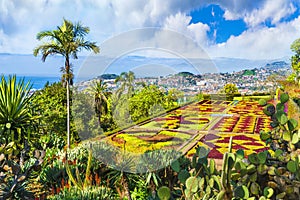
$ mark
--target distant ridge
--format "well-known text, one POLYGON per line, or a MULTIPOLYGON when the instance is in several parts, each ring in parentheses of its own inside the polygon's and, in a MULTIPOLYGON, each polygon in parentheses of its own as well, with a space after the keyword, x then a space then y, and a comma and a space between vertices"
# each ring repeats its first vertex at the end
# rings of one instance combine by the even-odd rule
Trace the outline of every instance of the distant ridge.
POLYGON ((286 62, 284 61, 277 61, 275 62, 274 62, 266 64, 264 68, 269 69, 274 69, 287 68, 291 66, 286 62))
MULTIPOLYGON (((138 71, 140 76, 166 75, 171 73, 188 72, 195 74, 214 73, 224 73, 264 67, 269 68, 276 68, 289 67, 289 58, 285 57, 277 59, 263 60, 251 60, 247 59, 218 57, 210 59, 194 58, 190 59, 191 63, 186 62, 184 59, 172 58, 147 57, 143 56, 125 56, 109 65, 108 65, 105 72, 108 74, 120 74, 121 72, 135 69, 139 69, 139 67, 148 65, 154 66, 153 68, 147 71, 138 71), (160 67, 155 68, 156 65, 160 67)), ((33 75, 38 76, 60 76, 61 73, 59 69, 63 63, 63 60, 61 56, 52 56, 47 59, 47 62, 42 62, 40 56, 35 57, 31 54, 22 54, 0 53, 0 61, 1 73, 6 74, 13 74, 31 76, 33 75)), ((81 68, 86 64, 86 56, 81 56, 76 60, 72 59, 72 63, 75 76, 79 73, 81 68)), ((92 65, 96 62, 101 63, 106 63, 109 59, 100 55, 92 59, 92 65)), ((94 74, 90 74, 89 78, 93 78, 94 74)), ((96 72, 98 68, 95 67, 96 72)))
POLYGON ((119 76, 115 74, 103 74, 97 77, 99 79, 115 79, 119 76))
POLYGON ((256 75, 255 70, 254 69, 250 70, 246 69, 248 70, 244 70, 243 75, 244 76, 252 76, 256 75))
POLYGON ((175 75, 180 76, 186 77, 189 76, 194 76, 194 74, 190 72, 179 72, 179 73, 175 75))

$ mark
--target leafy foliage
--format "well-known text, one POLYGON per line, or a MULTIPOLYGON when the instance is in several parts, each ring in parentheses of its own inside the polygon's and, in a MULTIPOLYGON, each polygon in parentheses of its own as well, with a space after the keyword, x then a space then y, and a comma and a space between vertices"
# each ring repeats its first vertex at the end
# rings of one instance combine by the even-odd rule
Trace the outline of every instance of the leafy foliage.
POLYGON ((25 148, 25 149, 22 153, 19 158, 15 157, 13 159, 9 155, 13 147, 12 142, 7 145, 1 147, 0 152, 0 199, 32 199, 34 195, 28 188, 28 180, 34 170, 38 170, 39 166, 43 163, 43 159, 45 155, 44 151, 35 150, 35 156, 32 158, 29 157, 29 148, 25 148))
POLYGON ((280 101, 277 105, 267 104, 264 102, 260 101, 260 105, 265 106, 265 114, 269 116, 272 120, 271 125, 274 129, 268 132, 261 131, 260 135, 262 140, 270 145, 270 151, 266 151, 258 153, 254 153, 248 156, 247 162, 245 162, 246 158, 241 154, 238 158, 236 156, 233 173, 231 179, 236 182, 232 185, 235 187, 234 194, 236 197, 245 199, 249 198, 282 199, 296 199, 299 195, 300 178, 299 173, 300 162, 299 161, 299 137, 298 124, 295 119, 289 119, 287 115, 284 111, 284 104, 288 102, 289 98, 288 94, 282 94, 280 97, 280 101))
POLYGON ((151 85, 145 87, 139 91, 131 98, 130 97, 129 107, 132 121, 136 121, 142 119, 140 118, 145 118, 160 112, 164 111, 165 103, 165 98, 164 94, 157 86, 151 85))
POLYGON ((226 95, 226 99, 232 100, 235 95, 239 94, 238 91, 238 89, 236 85, 232 83, 230 83, 226 84, 223 88, 222 93, 225 93, 226 95))
POLYGON ((298 39, 294 41, 291 46, 291 50, 296 54, 291 57, 291 63, 293 71, 293 72, 288 78, 289 81, 297 83, 299 86, 300 82, 300 39, 298 39))
POLYGON ((69 189, 66 188, 63 190, 58 194, 54 196, 49 197, 50 200, 91 200, 91 199, 95 200, 110 199, 114 199, 114 195, 112 191, 108 188, 102 186, 100 187, 90 187, 83 189, 85 190, 78 189, 80 188, 73 187, 69 189))
MULTIPOLYGON (((31 86, 29 82, 25 84, 24 79, 17 80, 16 76, 9 76, 7 80, 2 75, 0 86, 0 144, 7 144, 11 142, 17 147, 16 150, 22 149, 26 140, 30 140, 30 133, 34 132, 34 128, 36 127, 36 122, 37 117, 34 113, 34 109, 31 103, 32 95, 30 95, 30 90, 31 86)), ((32 138, 35 135, 31 135, 32 138)))
POLYGON ((104 115, 108 114, 108 97, 110 94, 108 91, 106 82, 105 82, 101 79, 97 81, 94 81, 90 87, 88 88, 88 92, 92 94, 94 97, 94 109, 100 125, 101 127, 101 116, 104 115))
MULTIPOLYGON (((67 116, 67 109, 66 105, 67 103, 66 88, 63 87, 62 83, 54 83, 51 85, 46 85, 42 90, 36 91, 35 95, 33 99, 33 104, 39 107, 38 108, 37 111, 41 117, 39 123, 39 130, 43 135, 44 140, 48 142, 47 146, 51 147, 55 145, 59 147, 63 147, 66 143, 59 139, 60 143, 56 143, 55 141, 60 138, 65 138, 67 129, 66 130, 67 116), (54 135, 56 137, 51 137, 54 135)), ((72 118, 71 119, 71 134, 73 135, 73 139, 77 141, 77 133, 72 118)))
POLYGON ((42 31, 37 34, 37 39, 40 40, 46 39, 50 39, 50 41, 43 44, 35 48, 33 52, 34 56, 37 56, 39 52, 42 54, 42 61, 44 62, 49 55, 58 55, 56 54, 62 55, 65 59, 65 65, 61 71, 63 72, 62 79, 63 83, 67 81, 71 86, 73 83, 73 75, 69 59, 72 57, 76 60, 78 58, 77 53, 84 49, 91 51, 91 50, 95 53, 99 53, 100 49, 95 42, 85 41, 85 36, 89 33, 90 29, 84 26, 78 22, 74 23, 65 19, 64 18, 62 25, 55 30, 51 31, 42 31))

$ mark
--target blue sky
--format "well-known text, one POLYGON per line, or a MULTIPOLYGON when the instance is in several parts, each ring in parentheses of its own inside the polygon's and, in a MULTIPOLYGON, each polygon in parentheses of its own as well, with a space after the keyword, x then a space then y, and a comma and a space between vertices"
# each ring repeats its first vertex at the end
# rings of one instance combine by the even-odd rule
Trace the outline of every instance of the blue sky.
MULTIPOLYGON (((66 0, 28 0, 24 1, 12 0, 0 0, 0 53, 31 54, 34 47, 41 43, 36 40, 36 35, 39 31, 55 29, 62 21, 62 17, 74 21, 80 21, 91 29, 88 39, 95 41, 101 46, 107 41, 124 32, 147 27, 158 27, 157 34, 129 35, 121 42, 117 44, 116 48, 124 48, 121 46, 139 43, 143 43, 145 47, 155 44, 160 47, 157 41, 164 42, 163 46, 172 50, 176 49, 176 53, 185 57, 194 57, 195 46, 187 46, 185 42, 176 40, 176 38, 166 37, 159 29, 173 30, 191 39, 197 44, 197 48, 204 50, 210 58, 216 58, 223 57, 255 60, 276 59, 291 56, 290 45, 294 40, 300 37, 300 0, 201 0, 182 1, 178 0, 121 0, 117 1, 107 0, 96 1, 92 0, 76 0, 72 1, 66 0)), ((88 55, 86 52, 79 55, 88 55)))
POLYGON ((233 36, 237 36, 247 30, 247 25, 242 19, 230 20, 226 20, 224 17, 224 10, 218 5, 210 4, 212 5, 205 6, 199 9, 193 10, 190 14, 192 18, 190 24, 193 23, 198 23, 200 22, 209 25, 210 29, 207 33, 208 37, 212 42, 217 43, 221 43, 225 42, 229 39, 231 35, 233 36))

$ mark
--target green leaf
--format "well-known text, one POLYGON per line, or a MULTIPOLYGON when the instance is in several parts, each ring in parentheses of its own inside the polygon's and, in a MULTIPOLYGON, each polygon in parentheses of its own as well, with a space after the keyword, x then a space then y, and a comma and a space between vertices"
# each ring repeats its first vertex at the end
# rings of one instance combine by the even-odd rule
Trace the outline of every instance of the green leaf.
POLYGON ((246 165, 242 160, 238 160, 235 165, 235 169, 237 170, 246 169, 246 165))
POLYGON ((285 125, 288 121, 288 119, 286 115, 287 114, 283 114, 279 117, 281 118, 277 121, 279 121, 281 125, 285 125))
POLYGON ((268 167, 264 164, 260 164, 259 166, 258 164, 257 170, 258 174, 263 175, 267 173, 268 169, 268 167))
POLYGON ((271 135, 269 133, 262 131, 260 134, 260 136, 261 140, 265 141, 265 140, 269 139, 271 135))
POLYGON ((185 170, 181 170, 178 175, 178 178, 180 182, 184 184, 186 181, 190 176, 189 172, 188 171, 184 169, 185 170))
POLYGON ((149 184, 152 176, 152 173, 149 173, 146 180, 146 184, 149 184))
POLYGON ((279 124, 280 123, 276 122, 272 121, 274 122, 270 122, 270 126, 273 128, 276 128, 279 124))
POLYGON ((237 181, 241 176, 241 174, 239 173, 233 173, 231 174, 231 178, 233 181, 237 181))
POLYGON ((180 169, 180 164, 178 160, 175 160, 175 161, 171 163, 171 167, 175 172, 179 173, 180 169))
POLYGON ((292 144, 297 144, 299 142, 299 138, 297 133, 294 133, 292 136, 292 144))
POLYGON ((163 186, 159 188, 157 192, 158 196, 161 200, 169 200, 171 196, 171 192, 169 188, 165 186, 163 186))
POLYGON ((158 186, 158 183, 157 178, 155 174, 156 173, 152 173, 153 180, 156 186, 158 186))
POLYGON ((256 153, 253 153, 249 155, 248 158, 249 162, 253 164, 257 164, 255 165, 259 164, 259 159, 256 153))
POLYGON ((218 199, 216 200, 223 200, 224 198, 224 196, 226 192, 225 190, 221 190, 218 194, 216 198, 218 199))
POLYGON ((284 104, 280 103, 279 102, 276 106, 276 110, 279 111, 284 111, 284 104))
POLYGON ((264 99, 259 99, 258 103, 262 106, 265 106, 267 103, 268 102, 264 99))
POLYGON ((297 171, 298 165, 297 167, 297 162, 292 160, 290 160, 287 164, 287 168, 290 172, 294 173, 297 171))
POLYGON ((262 196, 258 199, 261 200, 267 200, 265 196, 262 196))
POLYGON ((202 190, 204 190, 205 184, 205 179, 203 176, 199 181, 199 188, 202 190))
POLYGON ((196 153, 198 154, 199 158, 206 158, 208 156, 209 152, 210 151, 206 148, 201 146, 200 147, 196 149, 196 153))
POLYGON ((290 132, 287 132, 287 131, 283 133, 283 140, 287 141, 287 142, 291 141, 291 136, 290 132))
POLYGON ((298 125, 298 121, 292 118, 293 119, 289 119, 288 122, 288 128, 291 132, 292 131, 296 129, 298 125))
POLYGON ((260 186, 255 182, 253 182, 252 184, 251 182, 250 188, 250 192, 255 195, 258 195, 260 190, 260 186))
POLYGON ((266 187, 265 186, 263 193, 266 198, 271 198, 274 193, 274 190, 272 188, 266 187))
POLYGON ((212 178, 210 178, 208 182, 208 184, 212 189, 214 186, 214 179, 212 178))
POLYGON ((233 153, 228 153, 228 169, 232 169, 235 163, 235 154, 233 153))
POLYGON ((276 195, 276 199, 284 199, 284 198, 286 195, 286 193, 284 192, 281 193, 276 195))
POLYGON ((194 193, 196 193, 198 189, 198 179, 195 177, 189 177, 186 181, 186 185, 187 189, 194 193))
POLYGON ((243 149, 238 149, 236 152, 236 158, 237 160, 241 160, 244 159, 245 156, 244 151, 243 149))
POLYGON ((276 149, 275 154, 276 159, 277 158, 283 154, 283 151, 280 149, 276 149))
POLYGON ((234 191, 235 197, 237 197, 243 199, 248 199, 249 197, 249 191, 247 187, 243 185, 241 186, 237 186, 234 191))
POLYGON ((275 114, 275 118, 276 116, 277 121, 280 121, 280 119, 282 115, 286 115, 286 113, 285 112, 280 110, 281 111, 277 111, 275 114))
POLYGON ((220 180, 220 177, 216 176, 217 175, 212 175, 212 177, 214 180, 216 184, 217 188, 215 189, 220 190, 222 189, 222 188, 220 180))
POLYGON ((267 110, 267 108, 266 106, 263 110, 264 114, 268 116, 272 116, 272 113, 267 110))
POLYGON ((257 175, 258 177, 257 173, 254 173, 249 176, 249 180, 252 182, 256 182, 257 180, 257 175))
POLYGON ((289 100, 289 95, 285 93, 284 93, 280 95, 280 102, 284 104, 285 103, 289 100))
POLYGON ((250 164, 247 168, 247 173, 250 174, 254 173, 256 170, 256 166, 254 164, 250 164))
POLYGON ((214 174, 215 170, 215 163, 214 159, 211 159, 210 162, 209 168, 210 174, 214 174))
POLYGON ((257 154, 259 161, 260 164, 265 164, 267 157, 267 151, 263 151, 265 152, 260 152, 257 154))

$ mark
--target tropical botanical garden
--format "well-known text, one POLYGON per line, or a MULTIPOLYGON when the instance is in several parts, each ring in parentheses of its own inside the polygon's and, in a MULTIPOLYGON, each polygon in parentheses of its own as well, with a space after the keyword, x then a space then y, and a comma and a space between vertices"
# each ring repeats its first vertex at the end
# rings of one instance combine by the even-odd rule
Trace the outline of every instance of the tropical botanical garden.
POLYGON ((155 85, 138 84, 134 83, 135 75, 132 71, 122 73, 115 80, 119 88, 112 91, 102 79, 94 80, 85 90, 78 90, 74 84, 71 61, 78 58, 78 54, 82 49, 98 53, 100 49, 95 42, 86 41, 85 37, 89 32, 89 28, 63 19, 63 24, 54 30, 37 33, 37 39, 42 43, 32 52, 36 56, 41 55, 43 62, 47 62, 48 55, 60 55, 65 59, 61 82, 45 85, 43 89, 31 92, 31 83, 13 75, 0 78, 0 199, 126 199, 130 200, 147 199, 192 199, 247 199, 251 200, 278 199, 300 199, 300 131, 299 127, 300 105, 300 40, 296 40, 291 46, 294 55, 291 59, 292 74, 279 82, 280 87, 274 93, 263 96, 240 96, 236 98, 237 89, 232 85, 224 86, 223 94, 209 95, 200 93, 180 105, 177 100, 185 94, 176 89, 164 91, 155 85))

